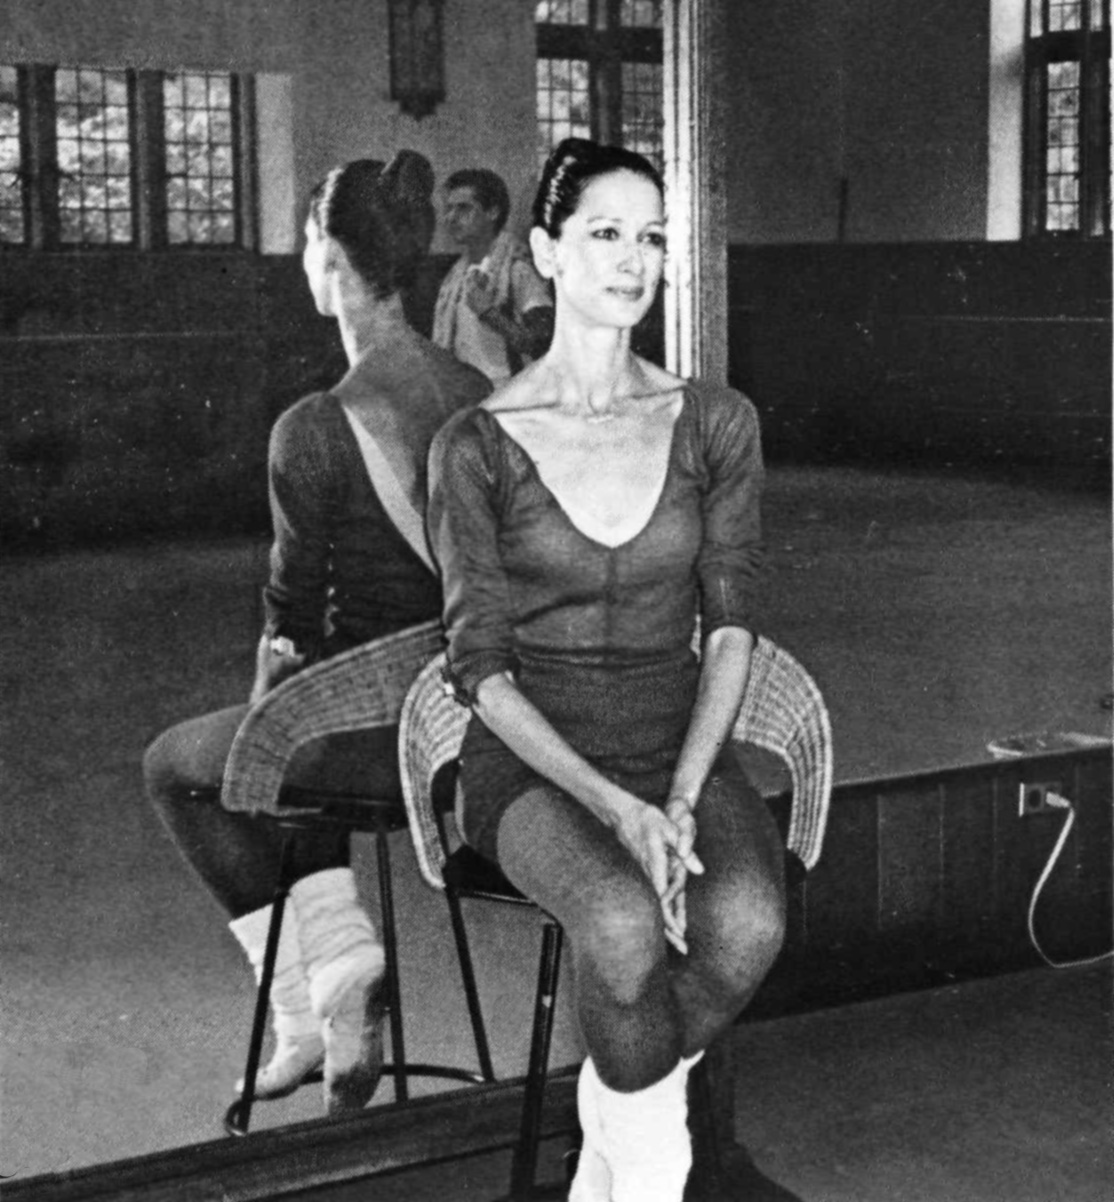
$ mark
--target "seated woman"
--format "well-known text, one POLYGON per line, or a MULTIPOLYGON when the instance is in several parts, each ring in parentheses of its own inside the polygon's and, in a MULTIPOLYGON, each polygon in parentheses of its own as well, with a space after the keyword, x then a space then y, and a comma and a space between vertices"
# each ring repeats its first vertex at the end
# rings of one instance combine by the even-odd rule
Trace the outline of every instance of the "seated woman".
MULTIPOLYGON (((404 150, 388 165, 363 159, 333 170, 311 195, 303 265, 317 310, 337 319, 350 370, 333 391, 305 397, 279 417, 270 437, 269 478, 274 537, 252 701, 304 667, 365 642, 439 616, 442 596, 424 544, 411 545, 392 519, 401 506, 373 485, 358 439, 367 431, 415 494, 403 497, 421 534, 428 448, 435 432, 458 407, 476 403, 491 390, 487 379, 420 336, 405 322, 401 298, 427 251, 434 226, 432 169, 422 156, 404 150)), ((383 949, 357 897, 346 834, 301 835, 296 840, 297 876, 283 928, 271 997, 276 1044, 274 1056, 259 1074, 256 1097, 276 1097, 290 1092, 324 1063, 326 1105, 331 1112, 364 1106, 374 1090, 381 1069, 383 949)), ((259 975, 279 868, 281 835, 272 821, 221 809, 220 786, 231 743, 249 706, 239 705, 184 722, 161 735, 146 752, 144 770, 149 797, 184 856, 231 918, 231 928, 259 975)), ((286 776, 286 785, 401 800, 395 729, 328 736, 298 753, 286 776)))
POLYGON ((731 1025, 768 972, 780 948, 784 926, 783 847, 771 816, 727 745, 747 680, 753 639, 748 608, 760 555, 759 497, 763 475, 757 417, 750 402, 729 388, 680 379, 630 352, 631 330, 650 307, 661 278, 665 253, 661 178, 644 157, 571 138, 557 146, 543 170, 530 241, 538 270, 555 284, 555 334, 549 352, 473 410, 455 416, 433 442, 429 534, 444 575, 450 678, 473 712, 462 749, 460 783, 464 837, 498 864, 513 883, 561 922, 572 945, 578 1021, 588 1053, 577 1087, 584 1144, 570 1198, 578 1202, 680 1202, 692 1159, 686 1104, 686 1076, 709 1042, 731 1025), (689 648, 698 616, 704 639, 701 659, 689 648))

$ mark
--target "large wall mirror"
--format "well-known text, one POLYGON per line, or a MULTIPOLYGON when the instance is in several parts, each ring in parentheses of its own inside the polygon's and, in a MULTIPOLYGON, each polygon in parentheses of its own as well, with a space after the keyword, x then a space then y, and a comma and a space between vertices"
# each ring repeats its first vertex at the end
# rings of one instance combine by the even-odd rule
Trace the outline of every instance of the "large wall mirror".
MULTIPOLYGON (((929 13, 897 13, 852 1, 785 6, 723 0, 454 0, 432 5, 360 0, 9 0, 0 16, 0 528, 6 562, 0 574, 0 761, 6 817, 0 895, 4 1104, 0 1175, 19 1180, 225 1141, 220 1123, 246 1056, 255 985, 220 911, 183 864, 142 794, 142 749, 171 723, 247 699, 269 549, 265 465, 268 428, 283 409, 344 371, 334 324, 315 314, 301 270, 301 226, 308 189, 335 163, 412 146, 443 176, 463 166, 490 166, 507 180, 521 226, 544 149, 563 132, 628 138, 660 155, 669 189, 669 264, 663 312, 648 342, 678 371, 724 377, 753 395, 763 418, 770 472, 766 628, 806 659, 824 688, 837 730, 837 780, 986 760, 994 738, 1028 732, 1108 735, 1110 650, 1108 219, 1089 191, 1063 185, 1034 217, 1021 145, 1027 31, 1020 2, 949 0, 929 13), (441 22, 444 98, 417 117, 392 100, 388 9, 441 22)), ((392 837, 408 1058, 473 1068, 474 1053, 443 900, 421 882, 405 832, 392 837)), ((539 930, 529 914, 473 923, 474 953, 499 1077, 524 1072, 539 930)), ((280 1129, 323 1120, 320 1089, 258 1106, 245 1145, 272 1149, 280 1129)), ((580 1048, 565 993, 559 1003, 552 1064, 574 1063, 580 1048)), ((375 912, 374 847, 355 840, 356 874, 375 912)), ((438 234, 423 313, 452 247, 438 234)), ((312 1160, 316 1129, 297 1127, 296 1153, 312 1160)), ((417 1106, 445 1083, 411 1084, 417 1106)), ((385 1079, 372 1105, 394 1101, 385 1079)))

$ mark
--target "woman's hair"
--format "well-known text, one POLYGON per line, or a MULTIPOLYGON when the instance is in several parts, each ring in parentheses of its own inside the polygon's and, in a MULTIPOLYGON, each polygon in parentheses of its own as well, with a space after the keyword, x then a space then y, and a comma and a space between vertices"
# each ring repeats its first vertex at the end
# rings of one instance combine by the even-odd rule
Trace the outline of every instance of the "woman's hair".
POLYGON ((625 148, 601 144, 581 138, 565 138, 552 150, 544 166, 533 208, 533 224, 555 239, 559 235, 565 221, 576 211, 585 188, 596 178, 621 170, 629 171, 646 179, 664 195, 663 181, 658 171, 644 156, 625 148))
POLYGON ((412 284, 419 266, 428 253, 437 220, 433 205, 434 173, 428 161, 417 152, 401 149, 387 165, 377 160, 356 160, 334 169, 311 192, 308 214, 322 233, 336 240, 345 251, 353 268, 381 300, 412 284))

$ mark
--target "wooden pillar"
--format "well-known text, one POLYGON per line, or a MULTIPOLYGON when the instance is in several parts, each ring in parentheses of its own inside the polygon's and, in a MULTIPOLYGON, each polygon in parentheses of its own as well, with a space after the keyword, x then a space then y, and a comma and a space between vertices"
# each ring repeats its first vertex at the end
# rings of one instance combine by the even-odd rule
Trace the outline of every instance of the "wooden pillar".
POLYGON ((725 97, 729 56, 727 32, 727 0, 666 0, 664 7, 664 162, 666 189, 668 252, 665 299, 666 366, 683 376, 699 376, 714 382, 727 382, 727 269, 725 97))

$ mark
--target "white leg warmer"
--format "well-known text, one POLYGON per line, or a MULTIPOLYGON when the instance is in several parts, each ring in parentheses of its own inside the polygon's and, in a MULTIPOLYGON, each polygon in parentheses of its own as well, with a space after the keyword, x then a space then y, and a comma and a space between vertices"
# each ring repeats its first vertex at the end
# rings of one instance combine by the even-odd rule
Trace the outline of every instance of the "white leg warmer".
POLYGON ((577 1096, 578 1113, 583 1136, 583 1140, 577 1163, 577 1167, 567 1202, 611 1202, 611 1173, 603 1154, 603 1135, 599 1118, 598 1091, 603 1088, 591 1059, 587 1058, 584 1062, 578 1079, 577 1096))
MULTIPOLYGON (((282 1097, 294 1091, 309 1074, 321 1066, 324 1056, 324 1045, 318 1020, 312 1009, 294 915, 287 910, 281 930, 270 997, 275 1046, 271 1060, 257 1074, 254 1096, 259 1099, 282 1097)), ((229 925, 253 967, 257 984, 261 978, 267 938, 273 909, 269 905, 232 921, 229 925)), ((243 1079, 237 1083, 237 1091, 242 1093, 243 1079)))
POLYGON ((385 955, 358 897, 352 869, 338 868, 317 872, 296 882, 289 895, 295 907, 312 1008, 322 1022, 325 1047, 325 1101, 330 1114, 364 1106, 377 1086, 383 1060, 382 1032, 385 955))
POLYGON ((611 1202, 681 1202, 692 1161, 691 1141, 687 1124, 687 1077, 698 1056, 680 1062, 666 1077, 645 1089, 629 1093, 619 1093, 599 1083, 598 1104, 604 1143, 604 1154, 612 1177, 611 1202))

